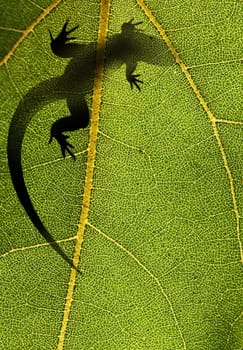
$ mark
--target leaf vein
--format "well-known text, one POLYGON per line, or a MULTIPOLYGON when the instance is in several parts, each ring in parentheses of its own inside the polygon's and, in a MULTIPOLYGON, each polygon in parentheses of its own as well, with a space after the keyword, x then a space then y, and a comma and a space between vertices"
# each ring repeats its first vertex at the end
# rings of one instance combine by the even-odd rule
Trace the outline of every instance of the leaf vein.
POLYGON ((60 4, 62 0, 56 0, 48 6, 24 31, 20 31, 22 32, 22 34, 9 51, 3 58, 0 62, 0 66, 1 66, 7 63, 10 58, 11 57, 22 42, 34 29, 53 9, 60 4))
MULTIPOLYGON (((96 152, 96 146, 98 135, 98 127, 100 108, 101 103, 103 75, 105 54, 105 46, 107 38, 108 28, 108 24, 110 9, 110 0, 101 0, 100 5, 99 30, 98 31, 97 47, 96 66, 94 77, 94 83, 92 103, 92 109, 90 132, 88 150, 88 157, 87 161, 86 174, 82 207, 78 229, 76 243, 74 252, 73 263, 74 267, 78 265, 83 241, 85 228, 87 224, 92 189, 96 152)), ((76 281, 77 270, 73 268, 71 270, 63 316, 62 324, 60 332, 57 350, 62 350, 64 345, 65 338, 73 297, 74 288, 76 281)))
POLYGON ((222 143, 217 125, 217 120, 208 106, 208 105, 198 88, 191 75, 189 72, 188 68, 182 60, 179 55, 169 38, 165 31, 161 25, 157 20, 150 10, 145 4, 143 0, 137 0, 138 4, 148 18, 158 31, 171 52, 176 61, 179 65, 182 71, 189 83, 193 91, 200 103, 202 107, 208 116, 212 124, 213 132, 217 142, 222 158, 223 162, 226 172, 228 178, 234 213, 235 213, 236 223, 236 233, 242 264, 243 262, 243 245, 241 240, 240 229, 240 216, 237 203, 235 191, 234 180, 230 168, 226 154, 222 143))
POLYGON ((128 250, 119 243, 114 239, 103 232, 89 222, 86 224, 89 226, 106 239, 111 242, 117 247, 124 252, 132 259, 149 275, 151 279, 153 279, 159 288, 160 291, 169 306, 171 312, 176 326, 183 343, 183 349, 186 349, 186 345, 185 340, 180 327, 179 322, 177 317, 172 303, 165 291, 159 279, 130 251, 128 250))

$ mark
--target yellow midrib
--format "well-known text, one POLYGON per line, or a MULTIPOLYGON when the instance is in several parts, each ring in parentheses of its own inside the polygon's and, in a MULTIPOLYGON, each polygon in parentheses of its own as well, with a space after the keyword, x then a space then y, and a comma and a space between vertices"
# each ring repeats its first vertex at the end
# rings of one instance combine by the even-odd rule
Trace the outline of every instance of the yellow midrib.
MULTIPOLYGON (((98 133, 98 124, 101 96, 103 64, 99 64, 95 74, 95 78, 91 122, 88 155, 84 193, 82 208, 73 261, 74 265, 77 266, 79 261, 81 248, 84 236, 84 232, 87 222, 91 195, 95 158, 97 137, 98 133)), ((236 199, 233 178, 221 140, 217 126, 217 122, 225 122, 224 120, 218 119, 212 113, 191 76, 186 66, 175 49, 165 31, 149 9, 147 7, 142 0, 136 0, 138 4, 152 23, 157 29, 170 50, 177 63, 178 63, 200 103, 210 119, 218 146, 221 153, 225 169, 228 177, 237 226, 237 238, 239 243, 241 258, 243 262, 243 254, 240 233, 240 227, 239 223, 240 217, 236 199)), ((74 287, 76 279, 76 270, 72 268, 70 276, 64 312, 57 350, 63 350, 64 343, 68 320, 71 308, 74 287)), ((100 17, 98 39, 98 48, 97 52, 102 56, 104 54, 104 50, 108 25, 110 2, 109 0, 101 0, 100 7, 100 17)), ((18 40, 13 46, 6 56, 0 62, 0 66, 6 63, 23 40, 31 33, 38 23, 50 13, 57 5, 61 3, 61 0, 56 0, 44 10, 41 14, 22 34, 18 40)), ((103 57, 97 57, 98 62, 103 62, 103 57)))
MULTIPOLYGON (((78 266, 82 244, 84 236, 84 231, 88 221, 88 213, 90 205, 92 186, 95 161, 97 137, 98 135, 98 126, 102 89, 102 81, 104 65, 105 47, 107 34, 110 5, 110 0, 101 0, 100 5, 100 9, 99 26, 97 44, 96 69, 94 79, 94 89, 92 101, 92 110, 90 132, 88 151, 88 155, 83 200, 81 213, 74 254, 73 262, 74 266, 78 266)), ((62 350, 63 348, 68 321, 73 298, 73 294, 77 273, 76 269, 72 268, 71 270, 63 317, 57 350, 62 350)))
POLYGON ((196 84, 192 78, 185 64, 180 57, 178 53, 163 28, 157 20, 150 10, 145 4, 143 0, 136 0, 138 4, 148 18, 158 31, 171 52, 176 61, 179 65, 200 103, 204 110, 208 116, 212 124, 213 131, 221 154, 228 179, 229 183, 231 196, 232 198, 233 210, 235 214, 236 222, 237 241, 239 246, 241 261, 243 264, 243 246, 241 241, 240 230, 240 216, 238 208, 237 203, 233 178, 226 155, 225 151, 222 144, 218 128, 216 123, 222 121, 219 119, 217 119, 209 108, 205 100, 201 94, 196 84))

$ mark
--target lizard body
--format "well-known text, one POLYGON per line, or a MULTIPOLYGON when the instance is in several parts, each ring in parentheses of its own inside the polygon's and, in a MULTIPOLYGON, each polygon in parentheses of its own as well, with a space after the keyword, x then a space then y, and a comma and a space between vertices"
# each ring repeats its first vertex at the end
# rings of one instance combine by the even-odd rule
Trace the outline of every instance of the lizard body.
MULTIPOLYGON (((63 75, 43 82, 32 88, 23 98, 19 104, 12 118, 9 129, 7 147, 7 151, 9 167, 12 182, 18 197, 27 214, 35 227, 44 238, 63 259, 71 266, 76 269, 72 261, 64 252, 55 241, 42 222, 32 203, 25 184, 21 160, 22 145, 26 129, 32 118, 38 110, 53 101, 65 98, 71 115, 63 117, 54 122, 51 128, 50 142, 55 138, 60 146, 63 157, 68 153, 75 159, 75 156, 72 151, 73 146, 67 141, 68 137, 62 132, 72 131, 87 127, 89 123, 89 110, 85 98, 87 92, 92 91, 93 77, 96 63, 96 48, 95 43, 85 44, 77 44, 69 41, 75 39, 67 36, 79 27, 77 26, 67 31, 68 20, 55 40, 50 31, 52 52, 59 57, 68 58, 72 57, 65 70, 63 75)), ((138 61, 143 61, 150 64, 161 65, 162 63, 161 57, 155 56, 155 51, 161 50, 161 41, 154 37, 146 35, 142 31, 136 30, 136 26, 142 22, 132 24, 132 20, 123 24, 121 33, 115 35, 108 39, 106 46, 106 65, 111 65, 114 63, 118 66, 126 63, 126 78, 130 84, 131 89, 134 85, 140 92, 140 85, 142 81, 138 79, 139 75, 134 74, 138 61)))

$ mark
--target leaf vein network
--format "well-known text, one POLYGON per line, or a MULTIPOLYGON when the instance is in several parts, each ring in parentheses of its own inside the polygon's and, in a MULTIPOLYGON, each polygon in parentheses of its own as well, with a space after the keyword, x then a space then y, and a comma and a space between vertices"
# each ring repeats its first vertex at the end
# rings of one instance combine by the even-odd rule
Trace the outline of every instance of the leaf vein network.
POLYGON ((146 5, 143 0, 136 0, 138 5, 143 11, 148 18, 158 31, 162 37, 162 38, 170 50, 174 58, 179 65, 189 84, 200 103, 200 104, 208 116, 212 124, 213 133, 220 151, 226 172, 228 178, 231 196, 232 200, 233 210, 235 214, 236 224, 236 238, 238 242, 241 259, 243 264, 243 247, 242 240, 240 232, 240 216, 237 203, 235 190, 234 181, 230 168, 226 154, 221 140, 219 131, 217 125, 217 120, 208 106, 205 100, 196 84, 193 79, 187 67, 180 57, 173 44, 163 28, 156 18, 149 9, 146 5))
POLYGON ((60 4, 62 0, 55 0, 45 9, 43 11, 25 30, 21 31, 23 33, 22 34, 9 51, 3 58, 0 62, 0 66, 6 64, 11 56, 13 55, 16 50, 22 42, 34 29, 54 8, 60 4))
POLYGON ((106 234, 89 222, 87 222, 87 225, 91 227, 94 231, 98 233, 106 239, 112 243, 118 248, 121 250, 137 263, 138 266, 143 269, 150 278, 154 280, 158 287, 161 293, 169 306, 172 315, 179 334, 183 344, 183 349, 186 350, 186 345, 184 337, 181 330, 177 316, 172 303, 169 298, 164 289, 159 279, 131 252, 118 242, 114 239, 106 234))

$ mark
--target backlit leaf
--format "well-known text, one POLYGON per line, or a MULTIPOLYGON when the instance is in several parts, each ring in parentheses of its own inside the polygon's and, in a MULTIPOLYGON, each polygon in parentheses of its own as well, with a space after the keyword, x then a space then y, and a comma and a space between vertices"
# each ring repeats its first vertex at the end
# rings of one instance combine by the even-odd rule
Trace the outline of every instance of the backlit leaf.
POLYGON ((0 70, 1 88, 1 125, 0 129, 1 151, 1 306, 0 349, 115 350, 147 349, 162 350, 243 350, 242 303, 242 266, 243 144, 242 94, 240 80, 242 60, 241 38, 242 34, 242 4, 238 0, 221 1, 111 0, 91 1, 85 0, 24 2, 14 1, 1 1, 0 45, 2 58, 0 70), (68 133, 77 161, 70 156, 63 159, 57 141, 48 144, 52 122, 70 114, 66 100, 79 94, 72 81, 54 91, 52 82, 68 69, 74 69, 72 60, 55 56, 51 51, 49 29, 55 38, 68 18, 68 29, 80 25, 73 34, 78 44, 85 44, 81 54, 83 79, 81 89, 85 96, 91 115, 89 128, 68 133), (12 183, 8 165, 7 144, 10 123, 22 101, 24 112, 14 124, 21 131, 31 118, 25 133, 21 156, 25 182, 32 202, 41 220, 61 248, 79 269, 80 274, 58 255, 35 228, 18 199, 12 183), (134 74, 139 74, 141 93, 134 86, 132 91, 126 77, 126 66, 122 65, 124 49, 114 49, 114 38, 133 17, 138 35, 143 41, 135 51, 142 54, 134 74), (86 54, 90 51, 95 55, 99 52, 99 63, 94 70, 86 54), (113 64, 106 58, 114 53, 113 64))

